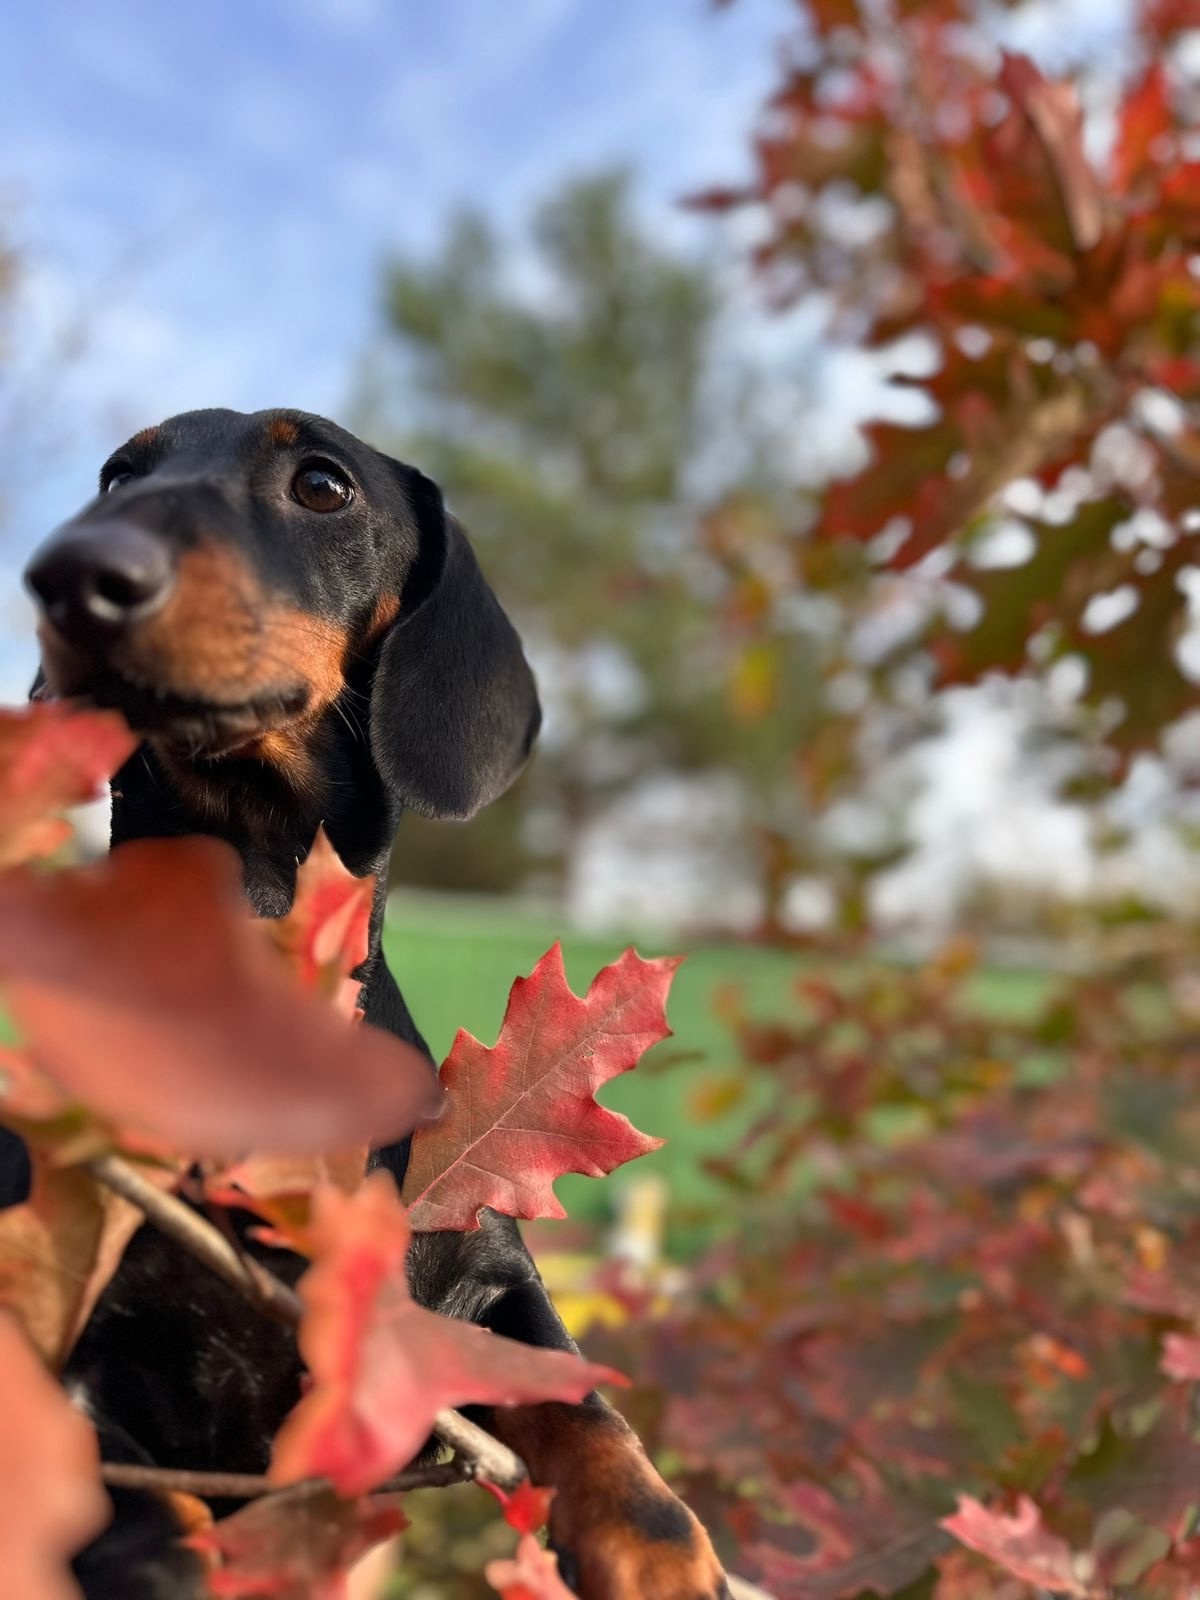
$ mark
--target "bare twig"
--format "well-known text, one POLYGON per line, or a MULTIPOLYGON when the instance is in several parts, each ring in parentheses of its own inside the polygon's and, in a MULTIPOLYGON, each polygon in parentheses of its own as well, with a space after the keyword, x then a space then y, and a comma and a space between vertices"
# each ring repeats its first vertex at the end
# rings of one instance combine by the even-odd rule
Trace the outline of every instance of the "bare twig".
POLYGON ((434 1429, 439 1439, 472 1465, 475 1475, 502 1489, 514 1490, 528 1475, 524 1464, 518 1456, 490 1434, 453 1409, 443 1409, 436 1415, 434 1429))
MULTIPOLYGON (((176 1196, 158 1188, 122 1158, 107 1155, 91 1162, 88 1167, 98 1182, 137 1206, 153 1225, 213 1271, 265 1315, 292 1328, 299 1328, 303 1306, 296 1292, 251 1257, 239 1253, 215 1227, 176 1196)), ((515 1487, 528 1476, 523 1461, 495 1438, 455 1410, 443 1409, 434 1418, 434 1433, 466 1463, 471 1473, 508 1490, 515 1487)))
POLYGON ((171 1238, 251 1302, 263 1314, 294 1328, 299 1326, 303 1305, 293 1290, 251 1258, 240 1254, 209 1222, 175 1196, 158 1188, 128 1163, 116 1156, 104 1156, 89 1162, 89 1169, 98 1182, 137 1206, 154 1226, 171 1238))
MULTIPOLYGON (((265 1496, 290 1497, 329 1490, 332 1486, 325 1479, 309 1479, 283 1486, 262 1475, 159 1468, 135 1464, 104 1462, 101 1466, 102 1481, 115 1488, 193 1495, 200 1498, 257 1499, 265 1496)), ((408 1469, 380 1484, 372 1493, 397 1493, 423 1488, 445 1487, 470 1480, 475 1474, 473 1467, 460 1457, 452 1461, 408 1469)))

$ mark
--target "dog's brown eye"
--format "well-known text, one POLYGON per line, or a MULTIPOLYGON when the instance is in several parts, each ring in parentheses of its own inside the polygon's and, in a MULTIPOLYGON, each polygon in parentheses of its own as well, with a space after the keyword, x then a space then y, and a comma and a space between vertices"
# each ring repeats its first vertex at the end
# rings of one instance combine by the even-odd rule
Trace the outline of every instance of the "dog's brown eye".
POLYGON ((304 507, 317 512, 329 512, 338 510, 349 504, 354 494, 349 483, 331 467, 318 464, 310 464, 299 471, 292 483, 292 494, 304 507))
POLYGON ((134 474, 130 469, 120 468, 111 473, 107 478, 104 484, 104 493, 109 493, 133 480, 134 474))

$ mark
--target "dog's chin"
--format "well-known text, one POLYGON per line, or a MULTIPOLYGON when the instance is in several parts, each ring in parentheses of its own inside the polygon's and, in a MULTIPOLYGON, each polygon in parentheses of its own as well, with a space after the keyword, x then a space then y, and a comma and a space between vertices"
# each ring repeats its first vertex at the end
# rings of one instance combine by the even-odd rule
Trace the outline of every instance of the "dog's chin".
POLYGON ((266 734, 286 726, 302 714, 310 697, 307 685, 268 686, 250 698, 235 701, 190 694, 152 682, 142 682, 124 674, 108 671, 74 682, 61 681, 50 686, 56 694, 120 713, 133 731, 176 754, 193 759, 215 759, 232 756, 266 734))

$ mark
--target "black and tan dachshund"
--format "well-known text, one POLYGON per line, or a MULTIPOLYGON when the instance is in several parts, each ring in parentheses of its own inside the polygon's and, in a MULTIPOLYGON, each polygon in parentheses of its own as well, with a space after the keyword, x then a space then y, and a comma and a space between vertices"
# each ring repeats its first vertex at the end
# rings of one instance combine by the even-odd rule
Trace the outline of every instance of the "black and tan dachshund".
MULTIPOLYGON (((296 871, 321 823, 350 871, 379 878, 362 989, 367 1020, 425 1049, 379 946, 389 851, 403 810, 437 818, 466 819, 508 787, 529 755, 540 721, 535 685, 518 639, 434 483, 325 420, 299 412, 201 410, 137 433, 104 464, 98 496, 36 553, 26 577, 39 606, 43 692, 119 709, 145 741, 113 781, 113 846, 141 836, 218 835, 240 851, 248 897, 261 916, 283 915, 292 900, 296 871)), ((143 1226, 72 1355, 65 1382, 96 1423, 108 1458, 213 1470, 263 1471, 273 1434, 299 1396, 302 1373, 291 1334, 259 1318, 216 1279, 143 1226)), ((550 1531, 565 1577, 585 1600, 716 1600, 728 1590, 701 1526, 664 1485, 626 1424, 597 1396, 581 1404, 495 1409, 480 1420, 527 1461, 535 1482, 557 1488, 550 1531)), ((413 1292, 423 1304, 537 1346, 573 1348, 513 1222, 489 1212, 479 1232, 418 1235, 408 1261, 413 1292)), ((165 1600, 204 1592, 193 1558, 177 1545, 170 1507, 146 1495, 117 1492, 112 1526, 79 1558, 75 1569, 88 1600, 165 1600)), ((0 1199, 12 1204, 28 1180, 24 1151, 10 1134, 0 1149, 0 1199)), ((409 1151, 405 1142, 376 1150, 371 1160, 402 1178, 409 1151)), ((294 1279, 303 1264, 274 1251, 271 1264, 294 1279)))

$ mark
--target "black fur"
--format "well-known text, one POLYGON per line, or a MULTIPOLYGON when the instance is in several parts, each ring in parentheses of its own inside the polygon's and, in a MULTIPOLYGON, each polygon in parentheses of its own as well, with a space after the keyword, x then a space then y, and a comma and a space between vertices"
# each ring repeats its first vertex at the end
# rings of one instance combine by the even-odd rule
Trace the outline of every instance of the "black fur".
MULTIPOLYGON (((432 483, 321 419, 294 412, 243 414, 220 410, 182 415, 130 441, 104 467, 101 493, 36 556, 29 576, 43 606, 43 663, 51 691, 123 709, 147 740, 114 780, 112 844, 149 835, 217 834, 241 851, 248 897, 262 916, 280 916, 292 902, 296 870, 320 822, 351 871, 386 879, 389 849, 404 806, 445 817, 466 817, 506 788, 527 756, 539 725, 536 692, 519 643, 432 483), (114 664, 135 648, 139 613, 74 626, 75 612, 57 595, 62 561, 90 560, 120 528, 158 541, 181 572, 188 552, 206 545, 235 552, 256 578, 261 598, 346 633, 345 686, 304 732, 315 770, 308 784, 229 737, 229 696, 189 686, 187 659, 177 662, 166 685, 114 664), (313 458, 333 464, 351 481, 355 497, 344 509, 317 513, 292 497, 294 477, 313 458), (382 600, 400 607, 375 636, 369 626, 382 600), (131 476, 105 494, 114 475, 131 476)), ((298 1395, 300 1369, 293 1340, 147 1226, 136 1237, 70 1360, 65 1380, 96 1420, 106 1454, 165 1465, 258 1472, 267 1465, 270 1440, 298 1395)), ((513 1222, 490 1214, 479 1233, 418 1235, 409 1260, 413 1292, 422 1303, 540 1345, 573 1349, 513 1222)), ((165 1508, 147 1495, 117 1495, 113 1526, 80 1557, 76 1570, 87 1596, 147 1600, 193 1593, 195 1569, 169 1542, 165 1508)), ((426 1049, 380 951, 381 889, 362 975, 368 1021, 426 1049)), ((29 1179, 24 1149, 7 1133, 0 1141, 0 1202, 21 1199, 29 1179)), ((306 685, 265 674, 263 689, 278 707, 296 704, 306 685)), ((372 1160, 403 1176, 407 1143, 378 1150, 372 1160)), ((294 1278, 301 1263, 270 1251, 271 1266, 294 1278)))

